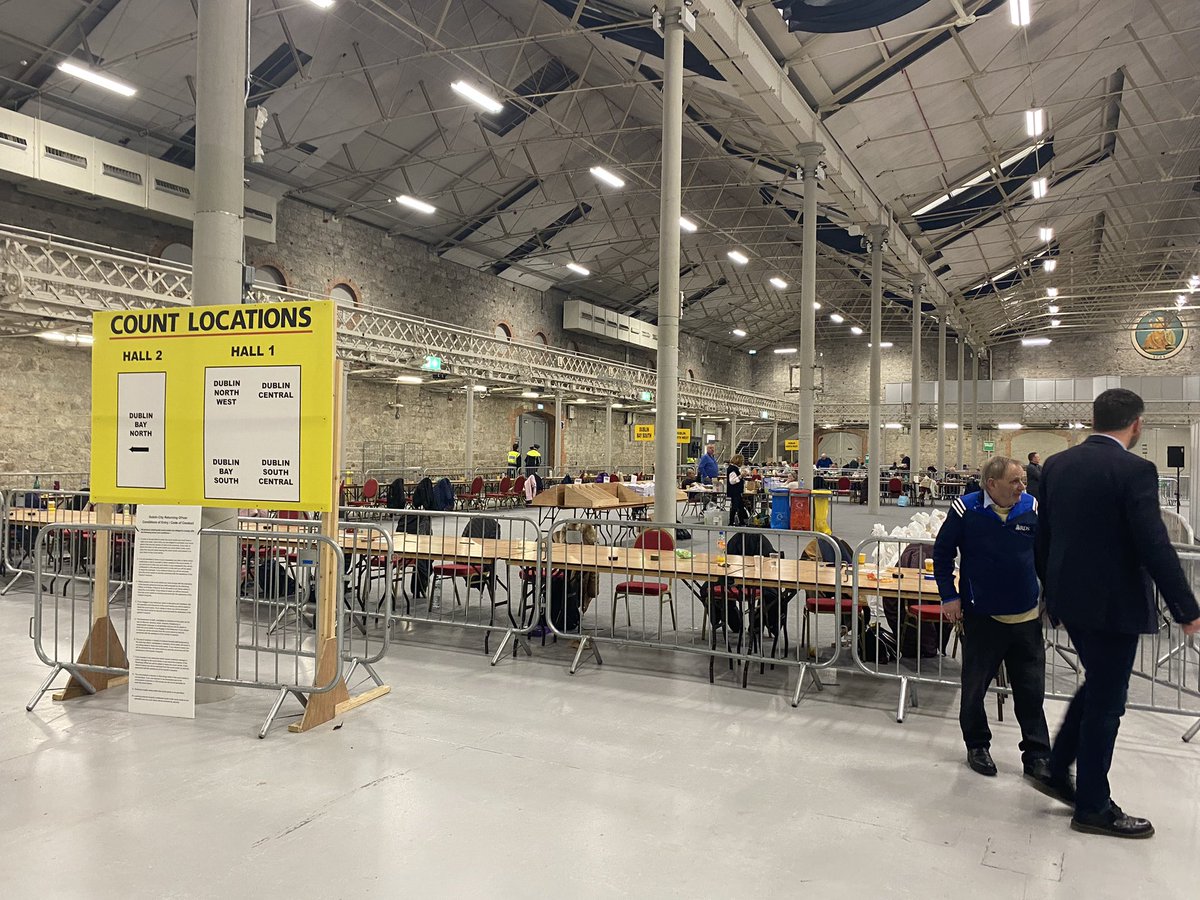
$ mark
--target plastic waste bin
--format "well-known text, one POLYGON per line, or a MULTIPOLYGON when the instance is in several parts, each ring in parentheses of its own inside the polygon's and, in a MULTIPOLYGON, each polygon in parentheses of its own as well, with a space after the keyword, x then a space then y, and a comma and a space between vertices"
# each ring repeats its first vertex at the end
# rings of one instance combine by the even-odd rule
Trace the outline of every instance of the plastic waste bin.
POLYGON ((813 490, 812 495, 812 530, 828 535, 832 535, 831 520, 831 511, 832 491, 826 490, 813 490))
POLYGON ((812 510, 811 505, 812 493, 809 489, 790 489, 790 527, 794 530, 807 531, 811 530, 812 516, 812 510))
POLYGON ((771 503, 770 526, 773 529, 788 529, 790 525, 790 511, 789 492, 786 487, 774 487, 770 489, 771 503))

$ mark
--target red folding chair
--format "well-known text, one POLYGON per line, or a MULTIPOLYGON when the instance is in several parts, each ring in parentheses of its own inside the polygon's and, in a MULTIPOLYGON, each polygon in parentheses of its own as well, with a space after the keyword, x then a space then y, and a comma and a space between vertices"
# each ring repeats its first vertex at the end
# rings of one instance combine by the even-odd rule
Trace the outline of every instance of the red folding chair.
MULTIPOLYGON (((661 638, 663 617, 662 610, 664 604, 670 607, 673 630, 677 630, 677 622, 669 583, 634 580, 620 582, 615 586, 611 620, 611 627, 615 630, 617 599, 624 599, 627 616, 627 625, 631 627, 631 613, 629 602, 630 595, 659 597, 659 634, 661 638)), ((658 551, 673 553, 675 549, 674 539, 670 533, 661 529, 647 529, 636 537, 634 548, 646 551, 658 551)))
POLYGON ((477 475, 473 480, 469 491, 462 494, 459 498, 460 503, 464 508, 469 504, 476 507, 482 507, 484 498, 484 479, 477 475))
POLYGON ((511 492, 513 480, 510 476, 506 475, 501 478, 498 491, 488 491, 485 496, 489 500, 495 500, 498 506, 502 505, 508 498, 511 492))

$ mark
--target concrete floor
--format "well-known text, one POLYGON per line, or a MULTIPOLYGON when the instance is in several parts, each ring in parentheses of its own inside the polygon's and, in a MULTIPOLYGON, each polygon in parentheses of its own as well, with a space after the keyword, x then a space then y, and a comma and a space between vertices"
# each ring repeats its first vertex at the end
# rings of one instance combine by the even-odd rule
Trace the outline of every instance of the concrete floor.
MULTIPOLYGON (((779 676, 753 679, 749 691, 707 682, 704 657, 605 648, 606 665, 566 674, 572 651, 562 642, 489 669, 476 635, 433 629, 402 636, 380 668, 394 693, 308 735, 289 735, 281 722, 264 742, 253 737, 272 697, 242 690, 233 701, 201 707, 196 721, 130 716, 124 689, 63 705, 46 700, 31 714, 23 706, 45 674, 26 637, 31 597, 16 591, 0 600, 0 852, 5 897, 487 896, 668 897, 792 894, 809 887, 825 897, 960 897, 966 892, 989 898, 1193 897, 1200 832, 1200 745, 1179 742, 1186 720, 1133 713, 1126 718, 1114 768, 1116 797, 1129 811, 1153 817, 1160 833, 1150 842, 1127 843, 1070 832, 1067 811, 1022 783, 1013 717, 995 727, 1000 778, 983 779, 964 767, 952 690, 922 689, 922 706, 901 726, 894 722, 895 687, 852 675, 791 709, 779 676)), ((1050 704, 1052 724, 1065 708, 1050 704)))

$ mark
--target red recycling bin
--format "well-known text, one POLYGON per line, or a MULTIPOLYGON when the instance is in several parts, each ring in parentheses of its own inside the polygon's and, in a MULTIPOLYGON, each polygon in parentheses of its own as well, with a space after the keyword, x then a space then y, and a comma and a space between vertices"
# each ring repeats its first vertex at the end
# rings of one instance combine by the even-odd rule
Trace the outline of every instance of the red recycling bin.
POLYGON ((792 530, 811 531, 812 515, 811 491, 807 489, 790 489, 790 526, 792 530))

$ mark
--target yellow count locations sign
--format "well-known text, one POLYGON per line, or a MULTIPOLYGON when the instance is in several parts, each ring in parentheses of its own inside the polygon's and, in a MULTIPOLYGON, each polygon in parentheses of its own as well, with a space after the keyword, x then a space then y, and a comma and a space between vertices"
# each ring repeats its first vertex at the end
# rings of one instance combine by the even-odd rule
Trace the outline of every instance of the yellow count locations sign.
POLYGON ((691 428, 679 428, 677 431, 677 444, 688 444, 691 440, 691 428))
POLYGON ((799 439, 785 439, 784 445, 785 447, 785 451, 799 451, 799 439))
POLYGON ((654 440, 654 424, 634 424, 634 442, 649 442, 654 440))
POLYGON ((333 440, 335 305, 331 300, 306 302, 215 306, 95 313, 93 319, 91 497, 95 501, 330 511, 333 440))

